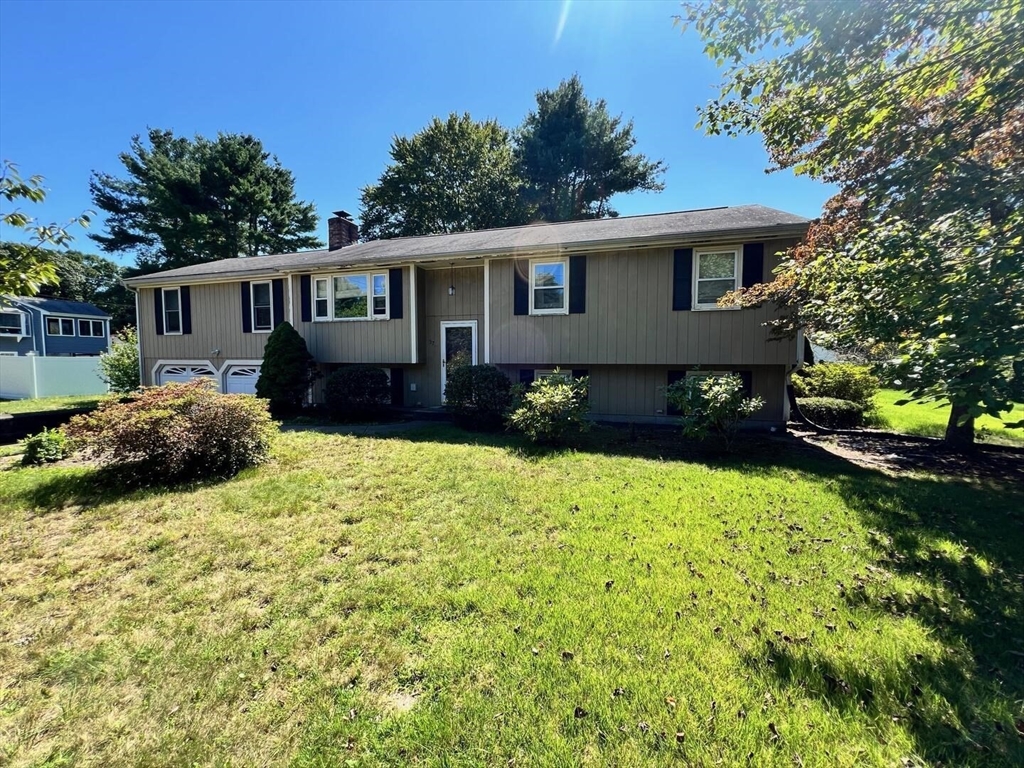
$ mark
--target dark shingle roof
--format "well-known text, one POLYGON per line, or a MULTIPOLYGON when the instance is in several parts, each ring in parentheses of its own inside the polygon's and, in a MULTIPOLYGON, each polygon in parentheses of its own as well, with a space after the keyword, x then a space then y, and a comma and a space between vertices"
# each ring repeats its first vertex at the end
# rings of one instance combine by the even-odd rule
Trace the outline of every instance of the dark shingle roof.
POLYGON ((438 260, 494 255, 524 254, 562 250, 592 250, 602 247, 615 248, 616 244, 693 240, 697 238, 754 232, 768 234, 775 229, 782 235, 803 232, 810 220, 758 204, 647 215, 519 226, 460 233, 400 238, 360 243, 332 251, 321 250, 247 258, 227 259, 160 272, 127 280, 131 285, 180 278, 226 277, 235 274, 392 264, 401 262, 438 260))
POLYGON ((91 303, 54 298, 36 297, 10 297, 11 301, 36 308, 52 314, 66 314, 92 316, 100 318, 107 318, 111 316, 91 303))

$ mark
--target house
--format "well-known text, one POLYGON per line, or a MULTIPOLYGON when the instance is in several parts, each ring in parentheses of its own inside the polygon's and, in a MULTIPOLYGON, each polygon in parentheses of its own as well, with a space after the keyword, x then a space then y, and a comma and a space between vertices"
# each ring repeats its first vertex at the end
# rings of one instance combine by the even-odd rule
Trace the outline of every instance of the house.
POLYGON ((718 297, 735 288, 769 280, 783 250, 801 239, 810 223, 804 218, 757 204, 649 215, 534 225, 359 243, 357 226, 344 210, 329 219, 329 247, 325 250, 222 260, 126 279, 136 293, 143 383, 154 384, 208 376, 225 392, 254 392, 267 335, 285 319, 296 328, 325 372, 350 363, 374 364, 389 370, 394 404, 431 407, 442 406, 447 367, 464 361, 499 366, 515 381, 531 381, 557 368, 590 377, 591 412, 601 419, 640 422, 668 420, 665 386, 683 376, 709 371, 734 371, 767 403, 753 419, 765 425, 783 423, 787 415, 786 378, 800 364, 800 340, 773 340, 765 323, 775 315, 772 307, 745 309, 717 306, 718 297))
POLYGON ((45 357, 96 356, 109 349, 110 316, 93 304, 54 298, 32 297, 0 297, 0 356, 12 356, 35 355, 45 357))

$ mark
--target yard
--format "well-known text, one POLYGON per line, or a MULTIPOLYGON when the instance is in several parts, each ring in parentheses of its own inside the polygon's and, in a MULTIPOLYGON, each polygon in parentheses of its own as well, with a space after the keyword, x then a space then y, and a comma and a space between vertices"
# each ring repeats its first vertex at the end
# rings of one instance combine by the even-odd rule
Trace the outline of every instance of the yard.
MULTIPOLYGON (((947 403, 910 403, 897 407, 896 402, 907 398, 908 394, 895 390, 883 389, 875 397, 877 411, 885 427, 901 433, 930 437, 943 437, 951 406, 947 403)), ((1005 428, 1002 421, 986 415, 978 419, 976 425, 978 441, 1013 445, 1024 445, 1024 428, 1010 429, 1005 428)), ((1009 414, 1003 414, 1008 420, 1015 421, 1024 419, 1024 405, 1017 404, 1009 414)))
POLYGON ((745 442, 736 458, 686 456, 674 437, 599 430, 581 451, 532 452, 503 437, 477 438, 447 426, 384 438, 298 433, 282 434, 274 463, 220 484, 120 496, 85 465, 3 470, 0 483, 0 763, 27 764, 562 765, 738 764, 777 765, 1021 765, 1024 755, 1024 494, 998 484, 868 471, 796 441, 745 442))
POLYGON ((64 396, 15 400, 0 400, 0 414, 14 414, 69 409, 89 408, 93 407, 101 400, 101 396, 93 395, 80 395, 76 396, 64 396))

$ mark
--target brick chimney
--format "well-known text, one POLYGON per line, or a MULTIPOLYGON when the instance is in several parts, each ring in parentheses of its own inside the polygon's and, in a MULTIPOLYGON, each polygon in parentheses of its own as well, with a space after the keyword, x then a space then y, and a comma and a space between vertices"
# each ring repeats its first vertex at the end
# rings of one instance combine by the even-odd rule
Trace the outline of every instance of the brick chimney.
POLYGON ((358 226, 352 221, 351 214, 343 210, 334 212, 334 217, 328 218, 328 249, 332 251, 356 243, 359 237, 358 226))

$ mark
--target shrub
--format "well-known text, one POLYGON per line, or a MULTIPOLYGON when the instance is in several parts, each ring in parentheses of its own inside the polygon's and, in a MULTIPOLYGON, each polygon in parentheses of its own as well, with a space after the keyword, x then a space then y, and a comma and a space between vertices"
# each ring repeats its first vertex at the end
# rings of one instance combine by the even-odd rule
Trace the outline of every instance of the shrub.
POLYGON ((560 444, 570 433, 581 433, 590 427, 586 417, 589 411, 588 390, 589 381, 587 377, 576 379, 564 376, 556 369, 552 376, 535 381, 522 392, 521 399, 508 418, 509 427, 521 432, 533 442, 544 444, 560 444))
POLYGON ((860 404, 849 400, 827 397, 809 397, 807 398, 797 398, 797 404, 802 414, 813 423, 824 427, 840 429, 860 427, 863 423, 865 408, 860 404))
POLYGON ((59 429, 51 430, 44 428, 41 432, 25 439, 22 444, 24 451, 21 464, 28 465, 37 465, 59 461, 71 453, 70 441, 64 432, 59 429))
POLYGON ((752 415, 765 404, 761 397, 745 397, 742 379, 734 374, 721 375, 687 376, 671 384, 667 390, 667 401, 680 411, 684 435, 692 439, 703 440, 713 433, 721 435, 728 447, 742 420, 752 415))
POLYGON ((315 359, 308 351, 305 341, 289 322, 282 322, 268 337, 264 352, 260 375, 256 385, 256 393, 258 397, 269 400, 271 412, 276 416, 291 415, 301 410, 310 387, 318 375, 315 359))
POLYGON ((100 376, 113 392, 125 394, 138 389, 140 385, 140 367, 137 330, 129 325, 112 338, 110 350, 99 356, 100 376))
POLYGON ((828 362, 809 366, 792 377, 795 394, 799 398, 831 398, 845 400, 860 404, 864 410, 870 408, 874 397, 879 388, 879 379, 872 374, 869 367, 852 363, 834 362, 828 362))
POLYGON ((384 416, 390 404, 390 383, 386 373, 382 368, 366 365, 349 365, 335 371, 327 378, 325 397, 327 407, 331 418, 342 421, 372 420, 384 416))
POLYGON ((121 401, 105 401, 92 413, 74 417, 66 428, 67 435, 104 466, 114 471, 123 481, 135 484, 172 483, 210 477, 229 477, 248 467, 268 460, 274 428, 264 402, 250 395, 226 395, 217 393, 210 381, 197 380, 183 384, 173 383, 158 387, 145 388, 121 401))
POLYGON ((459 366, 449 372, 445 392, 446 407, 452 414, 457 425, 472 429, 492 430, 501 427, 512 402, 512 384, 508 377, 494 366, 486 365, 459 366))

